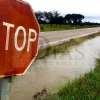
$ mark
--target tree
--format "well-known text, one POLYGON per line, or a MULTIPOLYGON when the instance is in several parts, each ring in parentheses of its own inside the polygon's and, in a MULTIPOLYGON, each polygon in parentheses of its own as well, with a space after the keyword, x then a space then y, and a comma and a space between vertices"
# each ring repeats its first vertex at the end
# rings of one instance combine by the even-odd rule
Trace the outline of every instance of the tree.
POLYGON ((34 13, 36 14, 35 15, 37 19, 40 24, 43 24, 44 22, 43 18, 44 18, 43 12, 39 11, 34 13))
POLYGON ((44 11, 43 14, 44 16, 44 20, 49 23, 50 23, 50 21, 53 17, 51 10, 50 12, 44 11))
POLYGON ((71 24, 72 23, 71 16, 72 18, 71 14, 66 14, 68 15, 64 15, 66 16, 64 17, 66 21, 66 23, 71 24))
POLYGON ((51 25, 52 24, 56 24, 57 27, 58 22, 58 18, 60 14, 59 11, 53 10, 55 11, 50 12, 52 13, 52 18, 50 20, 51 25))
POLYGON ((46 12, 48 11, 43 12, 44 16, 44 18, 47 22, 51 24, 52 27, 52 24, 56 24, 57 26, 58 22, 58 18, 60 14, 59 11, 53 10, 55 11, 46 12))
POLYGON ((35 12, 35 14, 39 23, 42 24, 48 23, 51 24, 52 27, 52 24, 56 24, 56 27, 59 23, 59 25, 63 25, 61 24, 66 23, 72 25, 83 25, 81 24, 83 19, 84 19, 84 16, 81 14, 66 14, 65 17, 61 16, 60 15, 59 11, 55 10, 53 11, 48 11, 50 12, 45 11, 43 12, 39 11, 35 12))
POLYGON ((64 23, 64 17, 63 16, 59 16, 58 18, 57 16, 57 21, 60 26, 64 23))
POLYGON ((70 24, 77 25, 82 23, 82 19, 84 19, 84 16, 81 14, 67 14, 66 16, 65 14, 65 19, 68 24, 70 24))
POLYGON ((80 14, 78 14, 78 24, 80 25, 81 24, 83 19, 85 18, 84 15, 80 14))
POLYGON ((73 22, 73 25, 80 25, 82 23, 82 19, 84 19, 84 16, 80 14, 73 14, 72 13, 71 18, 73 22))

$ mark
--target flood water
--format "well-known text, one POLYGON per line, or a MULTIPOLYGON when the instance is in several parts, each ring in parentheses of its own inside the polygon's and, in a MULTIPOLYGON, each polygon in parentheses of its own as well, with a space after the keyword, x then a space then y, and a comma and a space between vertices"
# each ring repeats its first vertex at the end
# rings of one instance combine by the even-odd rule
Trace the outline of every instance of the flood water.
POLYGON ((58 87, 63 84, 67 83, 67 82, 72 80, 81 75, 83 75, 93 69, 95 69, 94 68, 96 64, 96 59, 99 58, 100 54, 100 37, 96 37, 96 38, 89 40, 86 41, 80 45, 73 47, 73 49, 68 53, 63 53, 55 55, 52 55, 44 59, 35 61, 31 66, 24 76, 17 77, 15 81, 11 84, 10 91, 10 100, 32 100, 32 96, 37 92, 41 91, 45 86, 49 92, 53 91, 53 92, 57 91, 58 87))

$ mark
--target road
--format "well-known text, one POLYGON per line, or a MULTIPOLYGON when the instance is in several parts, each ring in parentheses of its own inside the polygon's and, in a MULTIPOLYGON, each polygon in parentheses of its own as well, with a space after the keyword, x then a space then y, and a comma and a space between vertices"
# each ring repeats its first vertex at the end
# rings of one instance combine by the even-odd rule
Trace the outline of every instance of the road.
POLYGON ((39 49, 45 48, 49 46, 58 44, 64 42, 65 42, 71 39, 72 38, 76 37, 80 37, 86 35, 94 33, 98 33, 96 32, 100 31, 100 27, 95 27, 97 28, 91 28, 77 29, 71 30, 57 31, 45 32, 41 32, 40 34, 39 45, 39 49))

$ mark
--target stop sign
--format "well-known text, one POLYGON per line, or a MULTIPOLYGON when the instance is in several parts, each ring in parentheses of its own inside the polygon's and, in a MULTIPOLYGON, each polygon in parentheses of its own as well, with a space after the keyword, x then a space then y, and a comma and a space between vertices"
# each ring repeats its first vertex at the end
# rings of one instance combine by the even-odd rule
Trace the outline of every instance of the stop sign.
POLYGON ((38 50, 38 45, 39 29, 40 29, 37 21, 33 11, 30 5, 27 3, 23 1, 19 0, 0 0, 0 77, 12 76, 17 75, 23 75, 27 70, 32 62, 35 58, 37 54, 38 50))

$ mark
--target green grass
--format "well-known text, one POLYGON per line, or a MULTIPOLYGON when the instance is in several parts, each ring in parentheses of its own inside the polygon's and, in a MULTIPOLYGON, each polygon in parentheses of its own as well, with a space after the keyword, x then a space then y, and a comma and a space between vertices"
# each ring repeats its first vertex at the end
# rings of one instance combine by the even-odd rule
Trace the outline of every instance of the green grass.
POLYGON ((59 90, 58 95, 60 96, 61 100, 65 100, 63 99, 70 100, 79 100, 77 99, 82 100, 100 100, 100 61, 99 59, 97 67, 93 70, 95 71, 91 71, 91 72, 87 74, 86 73, 84 77, 79 77, 81 78, 77 79, 63 87, 59 90))
MULTIPOLYGON (((74 29, 74 26, 68 25, 60 25, 62 26, 59 25, 55 26, 57 25, 52 25, 52 26, 49 24, 40 24, 40 26, 44 29, 41 29, 41 32, 51 31, 55 31, 66 30, 70 30, 74 29)), ((75 29, 86 28, 92 28, 94 26, 87 26, 89 25, 81 26, 77 25, 75 28, 75 29)))
POLYGON ((93 34, 85 37, 72 39, 70 41, 63 44, 58 45, 49 47, 44 50, 40 50, 36 58, 37 59, 41 59, 46 57, 52 54, 62 53, 67 52, 69 52, 72 48, 72 47, 85 41, 85 40, 93 38, 97 36, 100 36, 100 32, 93 34))
POLYGON ((94 70, 88 73, 83 76, 80 76, 82 77, 76 79, 71 82, 68 82, 70 83, 64 85, 60 87, 59 92, 55 94, 48 94, 48 96, 43 100, 100 100, 100 61, 98 58, 97 65, 94 70))

